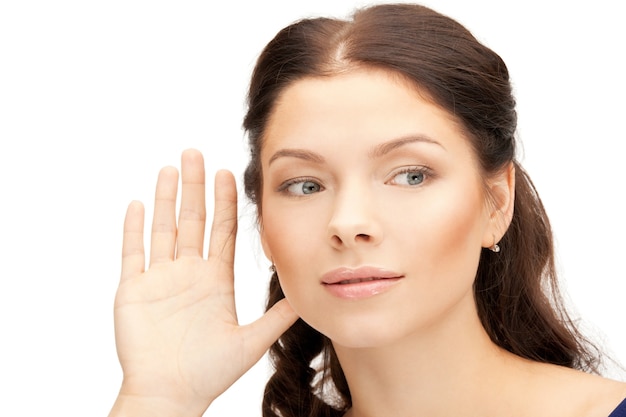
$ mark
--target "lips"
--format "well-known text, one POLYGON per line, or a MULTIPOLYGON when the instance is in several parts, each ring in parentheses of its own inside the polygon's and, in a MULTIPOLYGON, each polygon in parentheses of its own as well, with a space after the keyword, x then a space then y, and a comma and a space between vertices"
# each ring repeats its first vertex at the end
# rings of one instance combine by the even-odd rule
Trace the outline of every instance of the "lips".
POLYGON ((322 279, 322 283, 328 285, 340 285, 351 284, 376 280, 397 278, 401 278, 402 274, 393 271, 375 267, 366 266, 354 269, 350 268, 340 268, 330 271, 323 275, 322 279))
POLYGON ((367 298, 387 291, 393 287, 403 276, 402 274, 392 271, 374 267, 361 267, 356 269, 344 268, 339 268, 331 271, 323 275, 322 283, 329 292, 338 298, 355 300, 367 298))

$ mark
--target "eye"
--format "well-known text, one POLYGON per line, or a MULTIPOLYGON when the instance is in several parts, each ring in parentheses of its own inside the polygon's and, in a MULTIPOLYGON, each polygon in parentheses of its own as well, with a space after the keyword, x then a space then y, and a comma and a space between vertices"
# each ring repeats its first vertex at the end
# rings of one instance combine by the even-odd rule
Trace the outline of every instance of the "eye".
POLYGON ((425 181, 428 176, 428 169, 424 167, 409 167, 398 172, 394 174, 393 178, 391 179, 390 183, 395 185, 412 186, 417 186, 421 184, 425 181))
POLYGON ((300 196, 313 194, 323 190, 322 186, 317 182, 310 179, 294 179, 286 182, 280 186, 279 191, 283 192, 290 195, 300 196))

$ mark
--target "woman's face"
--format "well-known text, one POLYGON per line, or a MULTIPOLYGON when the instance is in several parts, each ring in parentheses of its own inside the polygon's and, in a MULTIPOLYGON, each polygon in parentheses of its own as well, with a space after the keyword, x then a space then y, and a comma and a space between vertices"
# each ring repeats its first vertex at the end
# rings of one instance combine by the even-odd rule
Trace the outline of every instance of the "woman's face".
POLYGON ((308 78, 295 82, 283 92, 268 123, 261 157, 263 177, 261 234, 265 254, 275 264, 285 296, 304 321, 339 344, 353 347, 378 346, 469 314, 475 316, 472 288, 481 249, 494 244, 492 205, 488 204, 478 166, 469 143, 449 114, 422 97, 408 82, 379 70, 360 70, 327 78, 308 78))

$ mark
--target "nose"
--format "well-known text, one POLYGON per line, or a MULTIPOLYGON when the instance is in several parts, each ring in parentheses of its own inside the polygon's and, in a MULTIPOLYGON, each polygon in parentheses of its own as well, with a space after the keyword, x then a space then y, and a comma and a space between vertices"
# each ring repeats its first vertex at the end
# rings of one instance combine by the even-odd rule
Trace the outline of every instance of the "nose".
POLYGON ((328 225, 328 233, 331 245, 337 249, 352 248, 362 245, 377 245, 383 239, 383 231, 380 223, 378 219, 381 213, 377 212, 376 207, 372 193, 365 190, 361 187, 355 187, 338 193, 333 203, 333 209, 331 218, 328 225))

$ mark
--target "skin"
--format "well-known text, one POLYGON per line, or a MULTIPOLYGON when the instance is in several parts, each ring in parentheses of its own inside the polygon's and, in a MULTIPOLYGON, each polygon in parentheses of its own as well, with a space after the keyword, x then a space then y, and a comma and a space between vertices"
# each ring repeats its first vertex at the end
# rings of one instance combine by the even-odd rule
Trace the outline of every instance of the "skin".
POLYGON ((526 361, 493 345, 478 320, 470 290, 480 251, 498 241, 505 232, 512 216, 514 176, 511 166, 491 178, 482 177, 464 135, 452 118, 404 81, 385 72, 358 70, 337 77, 299 80, 284 91, 269 122, 262 154, 263 180, 261 232, 264 252, 275 264, 287 297, 254 323, 242 327, 237 323, 233 285, 233 263, 237 220, 235 182, 231 173, 220 170, 215 179, 215 209, 207 253, 203 247, 206 220, 204 170, 201 153, 191 150, 183 152, 180 216, 175 218, 178 172, 173 166, 162 169, 157 184, 149 255, 143 249, 144 210, 140 202, 130 203, 125 221, 121 280, 115 302, 116 344, 125 379, 109 416, 201 416, 214 399, 245 373, 299 316, 332 339, 353 395, 353 406, 346 417, 403 416, 554 416, 606 417, 626 395, 625 384, 563 368, 526 361), (395 271, 402 277, 384 293, 356 300, 341 299, 329 293, 320 281, 323 274, 340 266, 353 267, 369 265, 395 271), (316 192, 299 196, 303 189, 316 192))
POLYGON ((121 278, 115 301, 115 327, 117 351, 124 375, 119 395, 109 416, 201 416, 210 403, 256 363, 269 347, 297 318, 287 301, 280 303, 254 323, 239 327, 234 303, 233 268, 237 215, 237 196, 233 175, 225 170, 217 173, 215 181, 215 206, 208 253, 204 253, 203 246, 205 223, 205 176, 202 155, 193 149, 182 154, 182 193, 179 219, 175 218, 178 171, 172 167, 162 168, 157 182, 148 269, 146 269, 143 236, 144 210, 140 202, 130 203, 125 220, 121 278))
POLYGON ((261 156, 264 175, 262 237, 265 253, 275 264, 286 298, 305 321, 332 340, 349 385, 354 403, 348 417, 429 415, 512 416, 606 416, 626 395, 625 385, 562 368, 525 361, 493 345, 478 319, 472 289, 481 250, 500 240, 511 220, 514 195, 514 173, 511 167, 484 179, 465 134, 453 118, 402 78, 381 71, 361 69, 329 78, 308 78, 292 84, 282 94, 268 124, 261 156), (397 272, 402 278, 384 293, 358 299, 345 299, 330 293, 321 276, 339 267, 357 268, 366 264, 397 272), (413 176, 425 173, 422 181, 407 182, 407 167, 413 176), (375 152, 385 147, 389 152, 375 152))
POLYGON ((340 345, 348 347, 373 347, 396 343, 400 339, 421 331, 434 331, 450 319, 463 321, 449 324, 453 328, 463 327, 466 317, 476 316, 472 287, 482 247, 490 246, 501 237, 502 215, 509 221, 514 183, 505 174, 491 180, 489 185, 500 197, 499 208, 489 203, 469 143, 446 112, 420 97, 417 90, 380 72, 360 71, 327 79, 308 79, 296 83, 284 92, 269 122, 261 157, 264 175, 262 237, 266 254, 276 266, 283 290, 293 307, 305 321, 340 345), (354 268, 372 265, 404 276, 391 291, 358 301, 348 302, 331 295, 321 281, 322 274, 340 267, 354 268), (302 186, 319 183, 320 191, 303 196, 302 186), (284 189, 280 186, 295 178, 307 179, 284 189), (408 184, 411 175, 423 176, 423 180, 415 185, 408 184), (385 145, 389 150, 371 156, 385 145))

